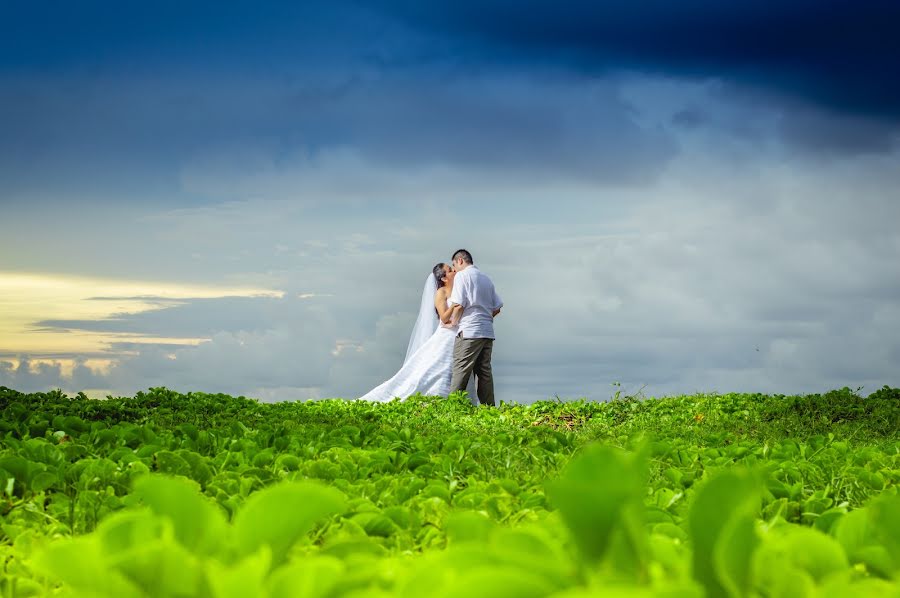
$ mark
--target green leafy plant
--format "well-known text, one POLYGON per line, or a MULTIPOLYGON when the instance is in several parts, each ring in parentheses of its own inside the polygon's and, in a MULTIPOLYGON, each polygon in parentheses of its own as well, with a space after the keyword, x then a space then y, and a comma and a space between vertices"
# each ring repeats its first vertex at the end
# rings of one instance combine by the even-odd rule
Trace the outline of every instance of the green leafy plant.
POLYGON ((480 595, 587 596, 612 594, 693 596, 884 595, 896 592, 900 567, 898 483, 900 476, 900 390, 884 388, 865 398, 848 389, 800 397, 741 394, 683 396, 644 400, 621 396, 607 403, 557 400, 487 409, 474 407, 463 393, 448 398, 419 396, 383 404, 330 400, 266 405, 243 397, 153 389, 139 395, 96 401, 59 392, 26 394, 0 387, 0 596, 76 595, 111 596, 363 596, 480 595))

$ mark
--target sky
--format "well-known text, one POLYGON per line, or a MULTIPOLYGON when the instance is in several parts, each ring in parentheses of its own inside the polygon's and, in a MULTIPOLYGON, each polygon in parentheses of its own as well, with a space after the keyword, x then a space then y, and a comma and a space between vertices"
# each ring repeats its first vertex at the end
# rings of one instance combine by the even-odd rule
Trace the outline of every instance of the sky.
POLYGON ((393 375, 403 361, 426 275, 459 248, 467 248, 504 298, 493 355, 497 398, 504 401, 608 399, 618 391, 650 397, 702 392, 816 393, 846 386, 867 393, 900 380, 900 39, 893 32, 900 10, 897 1, 677 2, 356 1, 111 3, 5 2, 0 23, 0 385, 30 392, 51 390, 120 396, 155 387, 250 396, 264 401, 357 398, 393 375))

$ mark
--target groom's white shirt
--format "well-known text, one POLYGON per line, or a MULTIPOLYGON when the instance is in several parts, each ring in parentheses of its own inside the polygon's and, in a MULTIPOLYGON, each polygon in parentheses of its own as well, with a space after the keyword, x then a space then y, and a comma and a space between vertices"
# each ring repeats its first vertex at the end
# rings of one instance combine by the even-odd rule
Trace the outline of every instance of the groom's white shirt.
POLYGON ((497 293, 491 280, 476 267, 472 265, 461 271, 456 275, 449 302, 463 307, 463 312, 459 324, 459 329, 464 338, 495 338, 493 323, 493 311, 503 307, 502 300, 497 293))

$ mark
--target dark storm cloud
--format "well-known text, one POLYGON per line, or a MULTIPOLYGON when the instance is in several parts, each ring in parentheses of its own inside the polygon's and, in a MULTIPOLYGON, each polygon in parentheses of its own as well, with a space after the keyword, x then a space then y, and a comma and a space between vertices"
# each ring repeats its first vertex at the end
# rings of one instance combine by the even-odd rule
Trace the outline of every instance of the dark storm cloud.
POLYGON ((701 110, 691 107, 677 111, 672 117, 671 122, 676 126, 688 129, 694 129, 703 125, 707 122, 707 117, 701 110))
POLYGON ((565 3, 542 1, 524 3, 507 0, 423 2, 408 0, 387 0, 378 3, 387 12, 403 19, 414 27, 427 28, 467 42, 468 56, 525 63, 557 62, 594 72, 635 69, 657 74, 723 78, 797 96, 836 110, 900 119, 900 37, 895 34, 900 16, 900 3, 890 0, 851 2, 847 0, 795 0, 779 3, 764 3, 753 0, 726 2, 706 0, 628 2, 576 0, 565 3))
MULTIPOLYGON (((96 2, 58 5, 49 13, 37 4, 20 3, 7 9, 0 26, 0 174, 4 184, 0 201, 10 202, 41 191, 98 196, 127 194, 138 187, 145 196, 172 198, 183 192, 181 174, 186 162, 224 148, 247 149, 267 165, 301 154, 313 161, 329 151, 350 149, 375 166, 404 169, 430 165, 458 167, 515 176, 553 175, 616 183, 647 180, 664 167, 677 145, 661 130, 634 124, 642 116, 618 96, 619 84, 606 74, 636 71, 651 76, 723 80, 735 86, 737 98, 786 115, 780 133, 795 149, 838 154, 884 152, 894 148, 900 111, 900 37, 892 34, 900 12, 898 2, 797 1, 772 5, 747 0, 725 3, 708 0, 624 2, 417 2, 384 0, 380 2, 274 3, 261 10, 251 2, 119 4, 96 2)), ((673 104, 671 124, 681 130, 704 126, 703 109, 673 104)))
POLYGON ((895 0, 791 0, 780 2, 697 0, 627 2, 623 0, 516 1, 510 0, 351 0, 266 3, 264 8, 245 0, 224 3, 163 1, 143 4, 89 0, 76 3, 56 3, 51 10, 39 3, 21 2, 5 7, 0 28, 0 70, 92 70, 109 67, 131 74, 195 66, 286 73, 305 67, 356 63, 390 70, 460 60, 477 69, 487 65, 553 63, 597 73, 626 69, 678 76, 720 77, 793 94, 841 111, 900 117, 900 36, 896 35, 900 6, 895 0))
POLYGON ((273 65, 273 61, 282 64, 303 60, 323 60, 325 56, 316 53, 316 47, 326 46, 331 58, 342 55, 342 47, 352 53, 364 49, 368 39, 377 38, 379 32, 370 30, 376 23, 372 15, 360 6, 348 11, 342 4, 315 0, 300 2, 269 2, 263 7, 253 1, 237 0, 229 2, 159 0, 151 3, 117 2, 106 0, 85 0, 77 3, 54 3, 52 7, 34 2, 6 3, 0 23, 0 69, 15 71, 42 70, 59 71, 110 67, 129 72, 153 72, 160 66, 176 69, 186 64, 212 66, 227 63, 237 67, 273 65), (368 35, 360 35, 368 25, 368 35))
POLYGON ((850 114, 832 115, 819 110, 796 110, 791 112, 781 121, 780 136, 794 147, 804 153, 826 156, 864 154, 888 154, 896 148, 900 133, 897 127, 889 127, 883 122, 876 119, 850 114))
POLYGON ((561 74, 546 77, 501 75, 491 77, 437 76, 422 70, 361 80, 346 72, 331 78, 312 75, 292 82, 260 77, 114 79, 106 77, 38 81, 16 78, 0 91, 0 174, 6 194, 50 188, 85 193, 99 188, 126 193, 138 187, 143 195, 170 196, 181 191, 183 167, 230 154, 229 172, 281 167, 301 159, 310 169, 336 151, 351 151, 373 167, 404 170, 417 167, 467 168, 491 175, 539 177, 565 176, 604 182, 635 182, 654 176, 674 153, 674 141, 662 130, 639 126, 614 85, 561 74))

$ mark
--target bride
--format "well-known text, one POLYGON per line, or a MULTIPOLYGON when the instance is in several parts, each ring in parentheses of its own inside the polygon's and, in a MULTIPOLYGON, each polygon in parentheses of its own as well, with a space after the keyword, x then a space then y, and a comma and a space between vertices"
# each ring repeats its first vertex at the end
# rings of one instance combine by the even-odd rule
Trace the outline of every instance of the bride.
MULTIPOLYGON (((359 399, 368 401, 387 402, 396 397, 404 398, 419 393, 425 396, 447 396, 450 389, 454 341, 458 331, 458 323, 451 320, 452 311, 449 300, 456 274, 448 264, 438 263, 426 280, 423 292, 419 315, 411 335, 404 363, 395 375, 359 399)), ((471 398, 475 398, 475 379, 473 375, 467 389, 471 398)))

